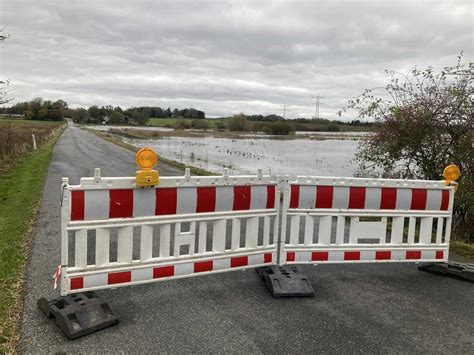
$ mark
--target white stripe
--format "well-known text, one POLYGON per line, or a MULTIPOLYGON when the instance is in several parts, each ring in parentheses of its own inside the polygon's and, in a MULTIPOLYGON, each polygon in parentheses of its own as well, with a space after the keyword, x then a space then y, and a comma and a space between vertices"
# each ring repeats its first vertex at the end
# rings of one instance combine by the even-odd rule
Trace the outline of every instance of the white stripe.
POLYGON ((133 282, 144 281, 153 279, 153 273, 152 268, 141 268, 143 269, 138 269, 132 270, 131 281, 133 282))
POLYGON ((427 193, 426 210, 432 210, 439 211, 441 207, 442 195, 442 190, 427 189, 427 193))
POLYGON ((255 186, 251 186, 251 201, 250 208, 251 210, 258 209, 264 209, 266 208, 267 196, 267 186, 265 185, 257 185, 255 186))
POLYGON ((99 274, 91 275, 84 277, 84 288, 90 288, 95 287, 104 286, 108 284, 108 278, 106 273, 102 274, 99 274))
POLYGON ((301 185, 300 187, 299 200, 299 204, 298 208, 303 209, 313 209, 315 208, 316 198, 316 186, 301 185))
POLYGON ((174 276, 187 275, 194 273, 194 263, 185 263, 183 264, 176 264, 174 267, 174 276))
POLYGON ((399 210, 409 210, 411 206, 412 196, 412 189, 399 188, 397 189, 396 204, 396 209, 399 210))
POLYGON ((376 252, 372 250, 364 250, 360 251, 360 260, 368 261, 372 261, 376 259, 376 252))
POLYGON ((196 212, 197 198, 197 191, 196 187, 182 187, 177 189, 177 203, 176 214, 181 214, 194 213, 196 212))
POLYGON ((337 186, 339 187, 334 187, 333 203, 332 208, 346 209, 348 208, 349 198, 349 187, 343 187, 337 186))
POLYGON ((233 187, 229 186, 224 186, 226 187, 216 187, 216 212, 229 211, 233 210, 233 200, 234 196, 233 187))
POLYGON ((229 258, 225 258, 223 259, 219 259, 213 260, 213 271, 229 269, 230 267, 230 260, 229 258))
POLYGON ((421 258, 425 260, 434 259, 436 259, 436 251, 434 250, 423 250, 421 253, 421 258))
POLYGON ((109 205, 110 203, 109 190, 85 190, 84 193, 84 220, 94 220, 109 219, 109 205))
POLYGON ((395 250, 391 251, 391 260, 406 260, 406 251, 402 250, 395 250))
POLYGON ((328 261, 344 261, 344 251, 332 251, 334 252, 330 252, 328 256, 328 261))
POLYGON ((381 188, 372 187, 368 187, 367 189, 366 187, 365 205, 364 209, 380 209, 381 195, 381 188))
POLYGON ((156 200, 156 189, 133 189, 133 216, 135 217, 150 216, 154 216, 155 212, 156 200))
POLYGON ((304 262, 311 261, 311 252, 296 252, 295 258, 295 262, 304 262))
POLYGON ((264 258, 263 254, 255 254, 253 255, 249 255, 248 258, 248 265, 256 265, 263 264, 264 262, 264 258))

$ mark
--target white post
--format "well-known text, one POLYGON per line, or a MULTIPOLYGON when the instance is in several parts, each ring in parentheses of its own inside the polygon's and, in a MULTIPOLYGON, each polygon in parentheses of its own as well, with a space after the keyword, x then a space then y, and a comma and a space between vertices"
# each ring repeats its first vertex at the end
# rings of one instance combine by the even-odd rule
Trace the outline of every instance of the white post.
POLYGON ((33 150, 37 150, 37 148, 35 136, 36 135, 32 134, 32 140, 33 146, 33 150))

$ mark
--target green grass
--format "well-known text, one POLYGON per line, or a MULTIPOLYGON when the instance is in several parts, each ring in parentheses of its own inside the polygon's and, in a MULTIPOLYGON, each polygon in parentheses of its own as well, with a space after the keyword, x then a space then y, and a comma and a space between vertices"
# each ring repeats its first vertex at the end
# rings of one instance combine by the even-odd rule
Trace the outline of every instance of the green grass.
POLYGON ((21 308, 20 294, 23 270, 26 260, 26 253, 31 223, 36 213, 39 203, 48 165, 53 152, 53 148, 59 134, 37 150, 18 159, 10 165, 8 170, 0 175, 0 312, 0 353, 13 351, 14 345, 18 338, 17 333, 21 308))
MULTIPOLYGON (((192 124, 191 123, 193 119, 182 118, 176 119, 178 118, 150 118, 149 121, 148 125, 151 126, 157 126, 164 127, 168 125, 172 125, 177 121, 184 121, 190 124, 192 124)), ((212 128, 217 124, 223 121, 222 119, 198 119, 201 121, 206 121, 209 125, 210 128, 212 128)))
POLYGON ((459 256, 469 259, 474 262, 474 244, 470 244, 459 241, 451 241, 450 244, 450 251, 454 253, 459 256))

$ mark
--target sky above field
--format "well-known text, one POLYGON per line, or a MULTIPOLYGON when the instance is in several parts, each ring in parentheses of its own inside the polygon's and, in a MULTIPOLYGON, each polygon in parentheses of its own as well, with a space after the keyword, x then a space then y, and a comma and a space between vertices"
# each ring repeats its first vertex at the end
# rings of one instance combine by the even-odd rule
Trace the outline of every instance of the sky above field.
MULTIPOLYGON (((382 86, 387 80, 385 68, 406 72, 413 66, 438 68, 455 64, 457 55, 464 49, 465 61, 473 61, 474 53, 473 5, 471 1, 329 1, 293 2, 151 1, 42 1, 0 0, 0 28, 11 37, 0 46, 0 77, 9 79, 14 103, 38 97, 49 99, 64 99, 71 107, 96 105, 187 107, 204 110, 209 117, 226 116, 241 112, 249 114, 282 114, 283 105, 287 105, 286 117, 313 117, 315 95, 323 96, 320 117, 336 119, 336 113, 351 98, 361 93, 364 89, 382 86)), ((342 118, 353 119, 350 113, 342 118)))

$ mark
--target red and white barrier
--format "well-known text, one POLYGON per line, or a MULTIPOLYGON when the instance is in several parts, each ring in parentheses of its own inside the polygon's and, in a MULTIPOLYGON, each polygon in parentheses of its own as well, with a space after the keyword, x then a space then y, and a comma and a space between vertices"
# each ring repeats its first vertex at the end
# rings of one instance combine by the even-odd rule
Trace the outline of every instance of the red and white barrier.
POLYGON ((443 181, 435 181, 311 177, 298 177, 285 183, 284 193, 282 231, 283 235, 280 241, 280 263, 338 263, 446 261, 448 256, 454 188, 445 186, 443 181))
POLYGON ((86 190, 80 189, 71 191, 71 221, 88 220, 99 220, 117 218, 131 218, 152 216, 217 212, 265 209, 272 209, 275 205, 275 194, 276 184, 271 185, 264 185, 206 186, 160 187, 149 189, 116 189, 86 190))
POLYGON ((66 294, 206 274, 276 264, 276 240, 271 236, 278 235, 278 219, 279 203, 276 180, 268 176, 259 175, 249 176, 191 177, 188 172, 184 177, 162 177, 157 188, 142 188, 135 186, 135 178, 101 178, 99 174, 92 178, 83 178, 78 186, 69 185, 67 179, 63 179, 62 227, 61 294, 66 294), (91 256, 91 241, 95 247, 95 253, 91 256), (71 253, 75 258, 69 260, 71 253))
POLYGON ((94 178, 81 178, 80 185, 72 186, 64 178, 61 217, 61 266, 57 273, 61 280, 61 293, 65 295, 71 293, 130 285, 269 265, 299 264, 405 262, 446 262, 448 257, 454 189, 440 181, 429 181, 314 177, 276 178, 260 174, 253 176, 219 176, 191 177, 188 172, 183 177, 161 177, 159 186, 152 188, 140 188, 135 185, 135 178, 101 178, 98 170, 94 178), (283 191, 283 204, 280 210, 280 195, 283 191), (281 227, 279 221, 280 211, 282 218, 281 227))

